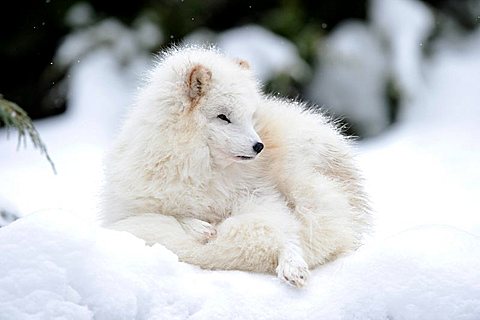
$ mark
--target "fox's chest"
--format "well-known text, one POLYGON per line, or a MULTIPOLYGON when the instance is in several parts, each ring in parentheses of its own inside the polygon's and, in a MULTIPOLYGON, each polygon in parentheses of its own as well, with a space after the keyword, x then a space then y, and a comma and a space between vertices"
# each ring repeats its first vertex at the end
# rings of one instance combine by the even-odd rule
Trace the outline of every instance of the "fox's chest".
POLYGON ((171 185, 155 196, 162 205, 161 211, 165 214, 180 217, 190 217, 199 219, 210 222, 219 222, 230 216, 233 208, 251 193, 251 186, 245 184, 241 179, 240 181, 232 179, 225 181, 222 179, 219 181, 215 180, 211 180, 207 183, 199 184, 179 183, 175 185, 171 185))

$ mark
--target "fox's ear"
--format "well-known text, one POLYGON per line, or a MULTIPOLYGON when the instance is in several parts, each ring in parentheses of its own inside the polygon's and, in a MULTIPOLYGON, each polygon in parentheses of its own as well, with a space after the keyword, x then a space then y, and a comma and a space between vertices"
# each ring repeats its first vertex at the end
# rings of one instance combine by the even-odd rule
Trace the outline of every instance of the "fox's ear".
POLYGON ((250 64, 245 60, 241 59, 237 59, 235 60, 238 65, 243 69, 248 70, 250 69, 250 64))
POLYGON ((208 90, 211 81, 212 75, 211 71, 203 65, 198 64, 198 65, 193 66, 187 74, 186 85, 187 83, 187 94, 191 101, 193 107, 197 103, 200 98, 205 95, 208 90))

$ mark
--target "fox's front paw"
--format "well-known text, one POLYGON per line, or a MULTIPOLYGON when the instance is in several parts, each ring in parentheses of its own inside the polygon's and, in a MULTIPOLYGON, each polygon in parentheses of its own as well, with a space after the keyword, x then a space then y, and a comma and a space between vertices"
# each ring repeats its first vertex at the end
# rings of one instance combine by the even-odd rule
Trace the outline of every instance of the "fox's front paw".
POLYGON ((185 218, 180 220, 182 226, 186 232, 190 234, 198 241, 203 244, 207 243, 209 241, 215 237, 217 232, 215 227, 211 224, 207 222, 198 219, 192 218, 185 218))
POLYGON ((309 271, 307 263, 302 259, 304 258, 291 256, 280 259, 276 270, 278 278, 284 281, 290 285, 294 286, 299 288, 304 286, 309 276, 309 271))

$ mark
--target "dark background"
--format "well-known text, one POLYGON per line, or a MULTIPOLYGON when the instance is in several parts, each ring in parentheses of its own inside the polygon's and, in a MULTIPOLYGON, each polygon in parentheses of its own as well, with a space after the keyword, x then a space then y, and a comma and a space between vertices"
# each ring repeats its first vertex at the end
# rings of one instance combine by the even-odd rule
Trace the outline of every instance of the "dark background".
MULTIPOLYGON (((274 32, 287 38, 297 46, 302 57, 310 65, 314 64, 314 53, 319 41, 341 21, 353 18, 363 20, 367 19, 367 2, 358 0, 346 1, 331 0, 309 1, 285 0, 281 1, 207 0, 203 1, 173 0, 153 1, 142 0, 138 1, 93 1, 89 3, 96 12, 96 20, 113 16, 129 26, 139 14, 149 14, 161 27, 166 36, 161 46, 152 51, 157 51, 173 42, 180 43, 183 37, 199 27, 205 27, 214 31, 220 31, 249 23, 259 24, 274 32)), ((47 1, 2 1, 0 8, 2 15, 0 22, 0 92, 4 97, 17 103, 34 119, 42 118, 62 113, 69 107, 65 96, 56 92, 56 84, 60 82, 65 75, 64 71, 55 69, 52 62, 56 49, 72 28, 65 23, 65 16, 71 6, 79 2, 69 1, 45 0, 47 1)), ((468 14, 468 1, 456 0, 432 1, 423 1, 437 8, 437 12, 447 14, 455 19, 462 28, 471 29, 477 24, 468 14)), ((270 83, 267 88, 285 95, 301 97, 306 83, 297 83, 290 78, 287 86, 270 83)), ((395 121, 395 98, 391 97, 391 121, 395 121)))

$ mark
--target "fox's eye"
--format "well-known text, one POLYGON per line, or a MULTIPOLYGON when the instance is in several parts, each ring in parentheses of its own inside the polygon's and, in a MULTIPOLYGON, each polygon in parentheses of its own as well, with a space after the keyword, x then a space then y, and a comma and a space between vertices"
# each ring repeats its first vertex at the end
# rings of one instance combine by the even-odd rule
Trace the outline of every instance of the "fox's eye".
POLYGON ((224 114, 220 114, 216 117, 218 118, 229 123, 231 123, 231 122, 224 114))

